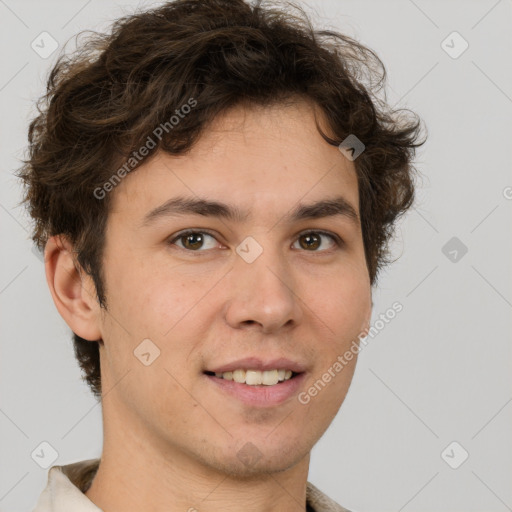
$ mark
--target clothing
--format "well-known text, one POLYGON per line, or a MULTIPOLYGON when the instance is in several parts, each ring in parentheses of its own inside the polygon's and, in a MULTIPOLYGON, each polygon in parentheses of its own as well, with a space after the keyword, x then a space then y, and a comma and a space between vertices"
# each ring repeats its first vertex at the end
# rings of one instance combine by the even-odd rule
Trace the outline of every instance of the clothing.
MULTIPOLYGON (((41 494, 33 512, 102 512, 84 493, 88 490, 99 466, 100 459, 90 459, 62 466, 54 466, 49 469, 47 486, 41 494)), ((315 512, 351 512, 336 503, 325 495, 312 484, 307 482, 307 500, 308 510, 315 512)))

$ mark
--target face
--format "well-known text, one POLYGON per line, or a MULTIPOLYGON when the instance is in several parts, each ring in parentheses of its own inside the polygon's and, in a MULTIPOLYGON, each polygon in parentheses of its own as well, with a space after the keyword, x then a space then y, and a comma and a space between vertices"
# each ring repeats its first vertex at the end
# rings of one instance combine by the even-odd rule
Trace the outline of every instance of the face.
POLYGON ((335 147, 328 145, 315 128, 313 106, 301 102, 293 106, 234 109, 222 115, 209 127, 189 154, 177 157, 161 153, 129 175, 116 187, 108 220, 103 261, 108 313, 99 312, 96 318, 104 343, 101 349, 102 386, 109 399, 104 401, 104 415, 111 431, 133 431, 162 454, 198 461, 204 466, 232 474, 243 475, 288 469, 304 458, 334 418, 348 391, 356 360, 355 356, 341 371, 332 371, 334 363, 357 339, 371 314, 371 291, 359 221, 358 188, 354 165, 335 147), (316 397, 306 392, 331 368, 332 379, 322 386, 317 384, 316 397), (178 198, 182 200, 177 209, 159 207, 178 198), (323 208, 302 208, 326 201, 323 208))

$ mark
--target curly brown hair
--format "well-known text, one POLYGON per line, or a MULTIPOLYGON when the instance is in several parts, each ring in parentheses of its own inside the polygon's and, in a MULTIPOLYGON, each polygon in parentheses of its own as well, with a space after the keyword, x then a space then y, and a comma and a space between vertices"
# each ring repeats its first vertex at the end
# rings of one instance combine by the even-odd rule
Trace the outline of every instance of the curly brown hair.
MULTIPOLYGON (((94 281, 100 307, 107 308, 101 259, 111 195, 98 196, 97 190, 111 180, 115 169, 119 169, 158 127, 167 123, 178 107, 193 98, 197 101, 192 115, 184 116, 172 130, 164 130, 148 154, 150 158, 158 149, 174 155, 184 154, 191 149, 209 123, 219 114, 231 107, 245 103, 267 106, 301 97, 321 107, 335 138, 330 137, 317 128, 328 144, 338 145, 352 133, 365 144, 365 151, 354 160, 359 186, 359 204, 365 255, 371 284, 375 285, 380 268, 390 263, 388 245, 394 231, 395 220, 413 204, 415 167, 411 164, 416 150, 425 140, 419 140, 421 120, 408 109, 394 110, 376 95, 385 83, 386 69, 376 54, 352 38, 331 30, 315 31, 309 18, 301 7, 291 2, 284 2, 284 6, 249 4, 243 0, 176 0, 152 9, 126 16, 115 21, 109 34, 90 33, 72 53, 61 55, 49 75, 46 94, 38 101, 38 114, 28 126, 29 154, 18 174, 26 188, 24 199, 35 224, 31 240, 43 251, 49 237, 60 233, 72 243, 78 264, 94 281)), ((99 344, 103 340, 89 341, 74 334, 75 353, 85 379, 96 397, 101 398, 99 344)))

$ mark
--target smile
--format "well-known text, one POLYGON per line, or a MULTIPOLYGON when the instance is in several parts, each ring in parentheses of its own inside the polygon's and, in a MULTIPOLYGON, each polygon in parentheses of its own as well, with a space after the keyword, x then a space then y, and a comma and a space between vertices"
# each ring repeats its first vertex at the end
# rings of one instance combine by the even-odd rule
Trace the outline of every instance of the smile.
POLYGON ((252 386, 262 385, 267 386, 272 386, 290 379, 294 376, 294 372, 288 369, 277 369, 261 371, 259 370, 252 370, 236 369, 238 370, 223 372, 206 372, 206 373, 222 379, 252 386))
POLYGON ((224 400, 229 397, 247 406, 261 408, 275 407, 282 404, 298 394, 304 386, 306 373, 295 373, 290 370, 284 370, 284 377, 281 370, 267 370, 263 371, 247 370, 235 370, 231 372, 216 373, 212 372, 203 372, 204 376, 214 388, 218 392, 222 395, 224 400), (279 380, 280 376, 284 380, 279 380), (226 379, 225 374, 228 374, 226 379))

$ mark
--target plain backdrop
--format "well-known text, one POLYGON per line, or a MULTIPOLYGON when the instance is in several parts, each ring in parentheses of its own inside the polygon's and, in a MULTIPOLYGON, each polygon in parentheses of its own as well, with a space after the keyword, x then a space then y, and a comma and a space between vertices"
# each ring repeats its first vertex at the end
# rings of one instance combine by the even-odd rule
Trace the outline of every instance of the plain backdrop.
MULTIPOLYGON (((397 300, 404 308, 361 352, 353 383, 338 416, 313 450, 309 480, 341 504, 354 511, 473 511, 500 512, 512 509, 512 393, 511 322, 512 300, 511 272, 512 152, 512 4, 510 0, 451 1, 401 0, 309 0, 303 4, 317 26, 345 32, 376 51, 388 71, 388 102, 417 111, 428 129, 428 141, 418 153, 415 164, 421 174, 415 207, 400 222, 392 248, 397 261, 382 274, 375 292, 373 322, 397 300)), ((0 511, 30 511, 46 483, 47 473, 30 456, 45 441, 58 451, 57 465, 100 456, 102 445, 101 409, 83 382, 72 351, 71 332, 55 308, 46 284, 43 263, 32 250, 29 215, 20 207, 21 185, 13 174, 25 152, 28 122, 34 112, 34 101, 43 93, 45 79, 64 43, 81 29, 105 30, 112 19, 158 2, 99 0, 37 1, 0 0, 0 38, 1 174, 0 197, 1 253, 0 277, 1 337, 0 379, 0 511), (42 58, 30 45, 43 32, 48 32, 60 46, 49 58, 42 58)))

